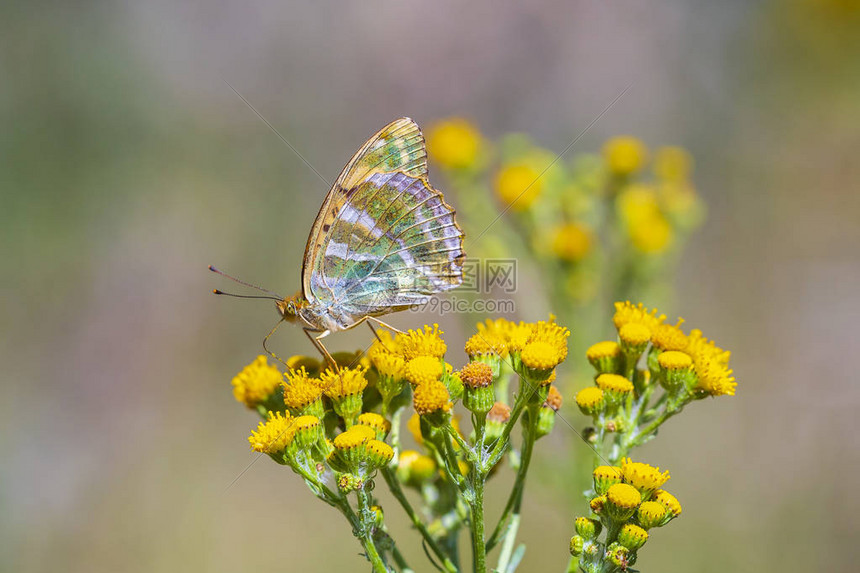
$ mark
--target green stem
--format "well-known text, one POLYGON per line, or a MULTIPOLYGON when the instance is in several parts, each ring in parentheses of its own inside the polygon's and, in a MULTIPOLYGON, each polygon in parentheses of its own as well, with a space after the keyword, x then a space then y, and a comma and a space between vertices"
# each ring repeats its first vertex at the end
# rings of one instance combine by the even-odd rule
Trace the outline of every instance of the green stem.
MULTIPOLYGON (((502 515, 490 538, 487 543, 487 551, 491 550, 499 541, 509 519, 512 515, 519 516, 526 478, 534 448, 537 422, 540 405, 535 405, 528 410, 529 416, 523 430, 523 448, 520 463, 514 484, 502 515)), ((503 565, 507 565, 504 559, 505 555, 501 555, 498 570, 504 571, 503 565)), ((504 535, 516 535, 515 527, 510 527, 504 535)))
POLYGON ((372 513, 370 509, 370 501, 368 493, 362 488, 357 491, 358 507, 358 518, 359 524, 358 531, 360 540, 365 550, 365 554, 372 566, 373 573, 390 573, 388 568, 378 551, 374 542, 372 534, 373 527, 368 518, 372 513))
POLYGON ((471 522, 473 553, 473 569, 474 573, 486 573, 486 551, 484 537, 484 513, 483 500, 485 475, 481 472, 473 471, 473 484, 474 498, 471 504, 471 522))
POLYGON ((449 573, 457 573, 458 569, 432 536, 427 528, 406 497, 397 479, 388 467, 382 469, 382 475, 392 494, 402 507, 431 550, 442 563, 445 570, 449 573))

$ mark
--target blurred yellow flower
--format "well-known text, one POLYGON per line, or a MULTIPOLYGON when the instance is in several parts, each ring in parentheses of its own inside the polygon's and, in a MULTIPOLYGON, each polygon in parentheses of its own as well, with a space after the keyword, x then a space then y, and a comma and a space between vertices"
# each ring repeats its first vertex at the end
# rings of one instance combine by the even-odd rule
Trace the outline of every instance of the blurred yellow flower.
POLYGON ((647 149, 641 140, 632 136, 616 136, 605 143, 603 150, 604 159, 610 171, 615 174, 624 176, 632 174, 640 170, 645 164, 647 160, 647 149))
POLYGON ((570 262, 576 262, 582 260, 590 253, 592 245, 592 231, 588 226, 582 223, 575 222, 561 225, 554 231, 552 239, 552 251, 562 260, 570 262))
POLYGON ((655 191, 651 186, 640 184, 634 184, 625 187, 616 199, 616 206, 619 216, 623 222, 629 225, 639 221, 649 221, 660 215, 660 209, 657 195, 655 191))
POLYGON ((664 252, 672 243, 674 236, 674 232, 670 224, 661 214, 649 220, 638 220, 629 226, 628 231, 631 243, 638 251, 647 254, 658 254, 664 252))
POLYGON ((666 146, 658 149, 655 154, 653 169, 656 176, 663 181, 672 182, 683 182, 688 180, 693 168, 693 158, 685 149, 675 146, 666 146))
POLYGON ((525 164, 513 164, 504 167, 498 172, 495 182, 495 190, 501 201, 515 211, 525 211, 531 206, 541 193, 542 188, 541 173, 529 165, 525 164))
POLYGON ((482 145, 482 137, 477 128, 470 122, 462 118, 449 118, 433 125, 427 132, 427 149, 433 160, 445 168, 452 169, 469 168, 477 162, 482 145))

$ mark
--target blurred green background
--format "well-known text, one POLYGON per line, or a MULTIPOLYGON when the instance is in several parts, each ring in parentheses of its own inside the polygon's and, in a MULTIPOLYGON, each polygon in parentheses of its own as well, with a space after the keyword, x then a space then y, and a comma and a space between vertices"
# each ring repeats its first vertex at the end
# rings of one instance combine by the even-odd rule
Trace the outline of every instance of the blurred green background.
MULTIPOLYGON (((286 294, 298 289, 303 243, 327 187, 226 86, 234 85, 326 179, 331 180, 364 139, 391 119, 407 114, 423 124, 452 114, 472 118, 490 137, 521 130, 559 152, 631 81, 632 90, 579 141, 571 152, 596 151, 609 136, 630 132, 648 143, 684 145, 697 159, 696 185, 709 207, 709 219, 683 257, 676 307, 666 308, 732 351, 738 396, 693 405, 638 455, 672 471, 671 491, 683 502, 684 515, 643 549, 638 565, 644 571, 848 571, 860 560, 856 472, 860 466, 856 359, 860 313, 860 4, 855 0, 742 2, 542 1, 501 6, 497 3, 314 3, 299 7, 280 2, 6 3, 0 10, 0 361, 3 381, 0 408, 0 571, 353 571, 367 568, 343 519, 310 496, 297 477, 265 459, 255 465, 245 437, 257 420, 233 401, 229 379, 260 351, 260 340, 277 319, 269 303, 215 299, 209 290, 227 285, 205 270, 209 263, 286 294)), ((522 537, 529 544, 522 571, 562 570, 574 518, 583 508, 541 483, 576 437, 560 423, 538 452, 540 472, 527 492, 522 537)), ((274 345, 285 353, 312 352, 299 330, 281 329, 274 345)), ((346 350, 370 343, 366 330, 332 337, 331 347, 346 350)), ((465 339, 459 320, 444 321, 453 350, 465 339)), ((403 530, 400 544, 421 564, 417 537, 403 530)), ((391 321, 404 328, 437 319, 404 314, 391 321)), ((497 500, 506 490, 504 479, 492 486, 497 500)), ((397 507, 386 515, 402 526, 397 507)))

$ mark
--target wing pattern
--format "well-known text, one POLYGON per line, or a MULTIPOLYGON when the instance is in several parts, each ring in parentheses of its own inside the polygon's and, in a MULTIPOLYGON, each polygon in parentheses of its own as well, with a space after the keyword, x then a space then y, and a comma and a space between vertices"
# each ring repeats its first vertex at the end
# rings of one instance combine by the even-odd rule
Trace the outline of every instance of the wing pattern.
POLYGON ((357 187, 375 173, 400 172, 415 178, 427 178, 427 164, 426 149, 423 136, 417 124, 409 118, 401 118, 392 122, 380 130, 363 145, 344 168, 328 194, 314 222, 305 251, 302 275, 302 284, 305 297, 310 301, 313 294, 310 290, 310 276, 313 271, 313 262, 317 260, 322 241, 331 228, 335 225, 336 219, 350 199, 349 192, 357 187))
POLYGON ((454 219, 455 212, 444 200, 440 192, 432 188, 423 177, 414 177, 402 172, 375 172, 366 179, 343 193, 344 197, 330 223, 311 263, 310 292, 319 305, 339 307, 340 311, 358 318, 367 315, 377 315, 424 303, 432 295, 458 286, 462 281, 462 264, 465 256, 462 249, 463 233, 454 219))

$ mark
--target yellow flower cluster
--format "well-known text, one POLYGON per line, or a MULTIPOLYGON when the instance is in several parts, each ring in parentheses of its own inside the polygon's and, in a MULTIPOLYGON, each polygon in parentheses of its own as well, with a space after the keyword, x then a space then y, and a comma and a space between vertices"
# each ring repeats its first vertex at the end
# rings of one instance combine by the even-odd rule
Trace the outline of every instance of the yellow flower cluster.
MULTIPOLYGON (((616 310, 613 321, 618 331, 622 345, 633 345, 634 341, 630 333, 635 330, 637 339, 642 339, 647 328, 650 341, 657 353, 656 359, 661 368, 668 370, 681 370, 692 367, 697 381, 696 388, 712 396, 735 395, 736 383, 732 370, 728 366, 730 354, 703 336, 700 330, 693 329, 688 336, 681 328, 683 320, 679 319, 676 325, 665 324, 665 315, 657 313, 656 309, 649 310, 640 303, 636 306, 628 301, 615 303, 616 310)), ((594 365, 598 354, 609 352, 611 342, 604 342, 589 348, 589 359, 594 365)))
MULTIPOLYGON (((649 538, 648 529, 664 526, 681 513, 680 503, 671 494, 659 488, 669 479, 669 474, 647 464, 632 461, 627 458, 621 460, 621 466, 598 466, 593 472, 594 494, 590 502, 591 509, 618 531, 617 542, 629 552, 636 552, 649 538)), ((600 521, 579 517, 576 521, 576 530, 579 537, 571 540, 571 547, 576 549, 575 556, 586 541, 595 539, 600 532, 600 521)))
POLYGON ((282 381, 282 374, 276 367, 269 365, 266 356, 260 355, 233 378, 232 383, 234 398, 250 408, 254 408, 269 399, 278 389, 282 381))

